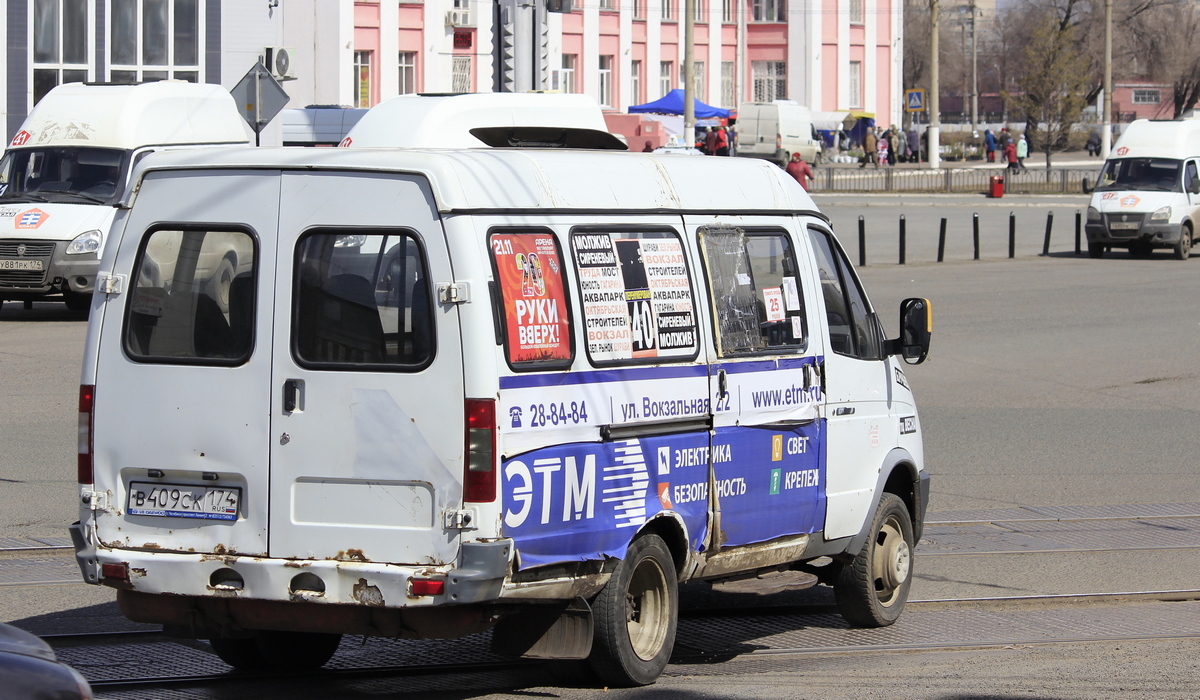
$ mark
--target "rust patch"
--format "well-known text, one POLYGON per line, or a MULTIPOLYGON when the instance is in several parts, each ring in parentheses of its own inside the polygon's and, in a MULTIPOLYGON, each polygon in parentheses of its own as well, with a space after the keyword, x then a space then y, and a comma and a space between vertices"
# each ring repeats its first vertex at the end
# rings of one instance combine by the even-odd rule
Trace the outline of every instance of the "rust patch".
POLYGON ((156 543, 149 542, 142 545, 142 549, 156 549, 154 550, 164 549, 156 543))
POLYGON ((131 578, 135 576, 141 577, 145 577, 147 574, 146 569, 142 568, 130 568, 130 574, 131 578))
POLYGON ((305 568, 311 566, 312 562, 306 561, 287 560, 284 562, 284 566, 290 568, 305 568))
POLYGON ((233 554, 232 551, 221 544, 218 544, 213 548, 212 553, 218 555, 222 555, 233 554))
POLYGON ((362 550, 358 549, 346 549, 348 550, 338 552, 334 559, 340 561, 349 561, 367 563, 370 561, 364 554, 362 550))
POLYGON ((365 578, 360 578, 356 584, 354 584, 352 592, 352 598, 360 604, 371 606, 384 606, 384 600, 381 591, 377 586, 369 585, 365 578))

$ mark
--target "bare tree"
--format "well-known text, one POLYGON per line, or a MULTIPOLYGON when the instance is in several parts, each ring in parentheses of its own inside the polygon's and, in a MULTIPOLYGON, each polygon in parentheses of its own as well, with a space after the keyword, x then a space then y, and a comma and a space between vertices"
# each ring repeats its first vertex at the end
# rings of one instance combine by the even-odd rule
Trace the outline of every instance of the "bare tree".
POLYGON ((1073 125, 1077 122, 1085 105, 1084 97, 1092 77, 1087 72, 1088 60, 1079 49, 1075 25, 1065 21, 1062 14, 1052 9, 1043 11, 1033 27, 1024 50, 1024 70, 1018 81, 1020 92, 1015 101, 1025 113, 1027 134, 1032 148, 1045 154, 1047 169, 1051 164, 1051 154, 1066 149, 1073 125))
POLYGON ((1121 7, 1121 25, 1122 46, 1126 60, 1121 63, 1133 68, 1131 77, 1139 77, 1152 81, 1172 84, 1172 118, 1179 118, 1200 100, 1200 52, 1195 45, 1195 38, 1200 32, 1200 10, 1194 2, 1180 2, 1176 0, 1127 0, 1121 7))

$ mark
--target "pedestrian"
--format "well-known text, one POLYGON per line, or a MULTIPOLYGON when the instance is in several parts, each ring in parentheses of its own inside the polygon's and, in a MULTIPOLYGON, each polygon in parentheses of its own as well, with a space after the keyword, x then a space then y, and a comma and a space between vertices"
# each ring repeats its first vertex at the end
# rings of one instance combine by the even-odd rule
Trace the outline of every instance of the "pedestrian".
POLYGON ((800 152, 792 153, 792 157, 785 168, 786 172, 794 178, 806 192, 808 189, 808 180, 813 179, 814 175, 812 169, 802 158, 800 152))
POLYGON ((1018 168, 1017 149, 1016 141, 1009 139, 1004 148, 1004 152, 1007 163, 1007 168, 1015 172, 1018 168))
POLYGON ((719 126, 717 129, 717 135, 716 156, 729 156, 729 141, 727 132, 725 126, 719 126))
POLYGON ((920 149, 921 151, 921 139, 915 127, 911 127, 907 134, 908 148, 910 152, 912 162, 921 163, 920 149))
POLYGON ((1086 148, 1089 156, 1098 156, 1101 149, 1101 137, 1099 133, 1093 130, 1086 143, 1086 148))
POLYGON ((708 127, 705 142, 705 153, 708 155, 717 155, 718 143, 718 133, 715 127, 708 127))
POLYGON ((641 151, 648 153, 653 152, 654 148, 651 141, 647 140, 644 147, 641 151))
POLYGON ((889 130, 888 143, 889 141, 888 164, 892 166, 896 164, 898 159, 901 154, 900 148, 901 144, 898 128, 893 124, 889 130))
POLYGON ((869 127, 866 131, 863 142, 864 154, 860 168, 865 168, 865 164, 875 162, 878 138, 875 136, 873 127, 869 127))
POLYGON ((1007 127, 1002 127, 1001 131, 998 138, 998 145, 1002 153, 1006 153, 1007 145, 1012 139, 1007 127))
POLYGON ((996 156, 997 141, 994 133, 990 129, 986 129, 984 139, 985 139, 986 159, 987 162, 995 162, 996 156))
POLYGON ((1022 133, 1019 138, 1016 145, 1016 154, 1018 163, 1018 167, 1021 172, 1025 172, 1024 159, 1028 157, 1029 145, 1023 133, 1022 133))
POLYGON ((877 143, 877 155, 878 153, 877 165, 880 167, 888 165, 889 159, 889 143, 887 138, 880 138, 877 143))

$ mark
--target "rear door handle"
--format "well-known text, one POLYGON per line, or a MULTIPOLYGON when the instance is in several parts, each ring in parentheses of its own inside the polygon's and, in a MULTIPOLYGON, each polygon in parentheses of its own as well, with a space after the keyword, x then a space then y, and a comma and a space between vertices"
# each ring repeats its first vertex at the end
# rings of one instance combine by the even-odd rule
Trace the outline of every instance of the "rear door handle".
POLYGON ((283 389, 283 413, 288 414, 303 410, 302 397, 304 380, 294 379, 289 379, 284 382, 283 389))
POLYGON ((845 406, 835 408, 834 413, 835 416, 851 415, 855 413, 855 407, 843 407, 845 406))

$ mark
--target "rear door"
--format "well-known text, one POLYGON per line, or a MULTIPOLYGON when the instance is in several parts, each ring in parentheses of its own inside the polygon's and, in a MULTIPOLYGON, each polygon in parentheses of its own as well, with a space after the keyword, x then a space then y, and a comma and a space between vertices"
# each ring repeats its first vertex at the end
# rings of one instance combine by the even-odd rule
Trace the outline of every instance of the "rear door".
POLYGON ((443 513, 461 507, 464 440, 463 372, 457 308, 436 302, 436 285, 454 279, 442 229, 427 181, 402 174, 286 173, 282 176, 275 319, 276 339, 270 385, 271 447, 270 556, 438 565, 456 559, 459 533, 444 527, 443 513))
POLYGON ((150 172, 141 184, 136 207, 130 212, 115 252, 115 272, 129 276, 125 293, 108 297, 104 310, 95 377, 95 489, 106 496, 109 510, 97 512, 98 537, 109 546, 175 551, 261 555, 267 552, 267 503, 272 328, 270 298, 274 280, 274 260, 279 187, 277 171, 150 172))

